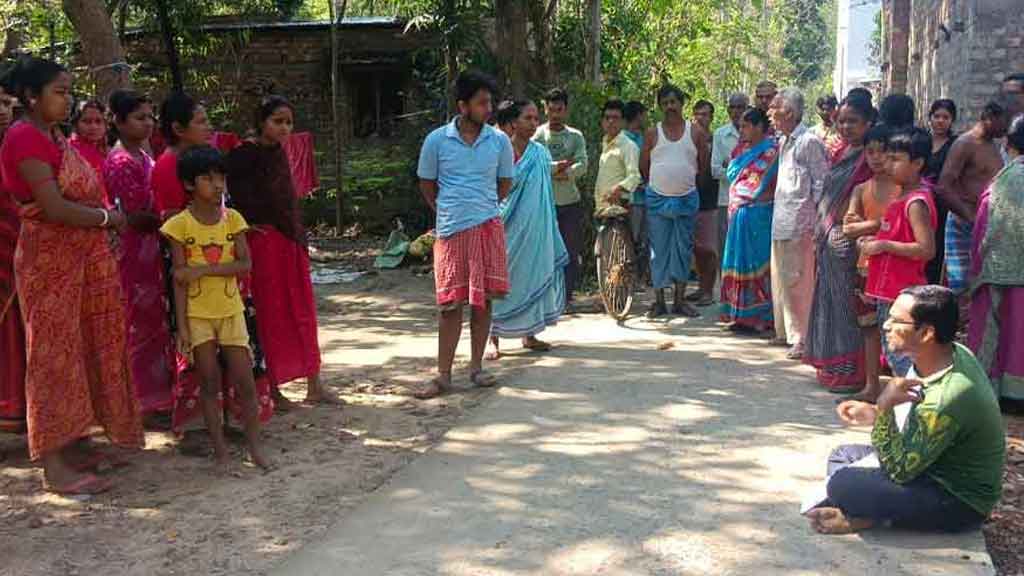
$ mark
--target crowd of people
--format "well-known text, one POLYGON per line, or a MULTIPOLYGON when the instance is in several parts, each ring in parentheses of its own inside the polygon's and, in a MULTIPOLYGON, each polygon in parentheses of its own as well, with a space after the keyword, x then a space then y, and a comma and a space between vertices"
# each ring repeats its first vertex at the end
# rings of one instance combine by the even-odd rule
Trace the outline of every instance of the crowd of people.
MULTIPOLYGON (((753 107, 747 94, 732 94, 727 101, 729 122, 713 131, 714 103, 698 100, 686 119, 687 94, 669 83, 655 94, 661 120, 648 128, 644 104, 611 99, 601 109, 602 142, 593 196, 595 221, 630 212, 636 275, 649 280, 653 293, 649 319, 672 314, 695 317, 719 295, 721 321, 729 331, 766 336, 788 348, 787 357, 814 367, 821 386, 842 394, 837 414, 848 424, 873 424, 872 446, 841 447, 830 461, 827 497, 807 512, 815 530, 835 534, 887 523, 927 529, 962 529, 980 524, 1000 497, 1005 445, 999 399, 1024 400, 1024 368, 1011 352, 1013 337, 1024 329, 1024 262, 1019 261, 1024 233, 1024 75, 1009 75, 975 124, 958 137, 953 131, 958 108, 946 98, 929 107, 930 131, 916 126, 915 102, 906 95, 888 95, 876 109, 871 92, 858 87, 839 100, 829 94, 815 101, 819 123, 812 127, 802 92, 766 81, 756 85, 753 107), (699 287, 687 294, 693 263, 699 287), (663 293, 673 289, 671 309, 663 293)), ((439 395, 451 386, 453 359, 466 303, 471 307, 471 382, 492 387, 497 381, 483 366, 487 337, 493 342, 489 359, 500 358, 499 338, 522 338, 523 347, 542 352, 551 348, 536 336, 570 309, 579 278, 583 212, 578 180, 587 172, 586 138, 568 124, 569 94, 557 88, 544 95, 545 125, 535 102, 519 100, 493 105, 496 86, 485 74, 464 71, 454 87, 459 114, 425 138, 418 169, 423 195, 438 217, 434 251, 436 296, 440 312, 438 374, 416 392, 423 399, 439 395)))
POLYGON ((220 467, 229 466, 230 456, 223 436, 228 415, 242 422, 251 460, 260 467, 272 466, 260 443, 260 425, 275 411, 292 407, 278 387, 297 378, 307 381, 307 402, 339 403, 320 386, 320 352, 307 246, 291 165, 285 152, 294 124, 294 107, 283 97, 267 96, 260 105, 251 138, 215 138, 204 107, 187 93, 171 93, 159 106, 159 122, 152 99, 136 91, 118 90, 105 103, 95 100, 73 103, 72 75, 57 62, 25 56, 0 79, 0 419, 5 431, 26 431, 30 458, 43 464, 45 489, 62 494, 93 494, 110 489, 112 481, 95 470, 127 463, 122 449, 101 449, 83 439, 99 425, 115 447, 141 448, 144 419, 183 434, 182 449, 187 451, 195 432, 205 429, 220 467))
MULTIPOLYGON (((735 93, 726 100, 729 121, 713 131, 714 103, 701 100, 686 113, 688 95, 669 83, 655 94, 660 120, 649 127, 644 104, 611 99, 601 107, 602 142, 594 191, 594 219, 630 214, 636 272, 654 291, 648 317, 697 316, 718 297, 721 322, 732 332, 766 335, 789 348, 787 357, 813 366, 822 387, 847 394, 836 410, 845 423, 873 425, 872 446, 840 447, 830 460, 827 496, 806 512, 816 530, 834 534, 886 523, 931 529, 961 529, 981 523, 999 499, 1005 447, 998 400, 1024 400, 1024 364, 1011 353, 1024 325, 1024 75, 1009 76, 973 126, 956 136, 956 104, 940 99, 929 108, 930 131, 915 127, 915 102, 905 95, 888 96, 877 109, 867 90, 817 99, 818 124, 810 128, 802 92, 762 81, 753 96, 735 93)), ((185 93, 170 93, 158 107, 144 94, 124 90, 72 106, 72 76, 56 62, 25 57, 0 80, 0 419, 5 429, 27 429, 29 456, 42 464, 46 489, 63 494, 92 494, 111 489, 112 480, 95 469, 125 463, 123 451, 98 449, 83 439, 98 425, 116 447, 141 448, 144 418, 169 413, 169 427, 184 436, 204 428, 219 466, 231 463, 224 432, 229 414, 240 420, 251 460, 260 467, 271 467, 260 440, 260 424, 289 404, 279 386, 305 378, 308 402, 339 403, 319 384, 320 355, 307 243, 286 147, 293 129, 295 107, 279 95, 263 98, 249 139, 214 136, 203 105, 185 93)), ((449 390, 465 305, 470 307, 471 350, 469 380, 482 388, 499 383, 482 362, 500 358, 500 338, 519 338, 530 351, 551 350, 537 335, 571 309, 580 278, 584 212, 580 180, 589 170, 584 134, 568 125, 570 97, 562 88, 547 92, 542 109, 528 99, 493 104, 496 87, 488 76, 468 70, 454 84, 458 115, 426 136, 417 167, 423 197, 436 215, 434 265, 439 324, 438 374, 413 392, 423 399, 449 390)))

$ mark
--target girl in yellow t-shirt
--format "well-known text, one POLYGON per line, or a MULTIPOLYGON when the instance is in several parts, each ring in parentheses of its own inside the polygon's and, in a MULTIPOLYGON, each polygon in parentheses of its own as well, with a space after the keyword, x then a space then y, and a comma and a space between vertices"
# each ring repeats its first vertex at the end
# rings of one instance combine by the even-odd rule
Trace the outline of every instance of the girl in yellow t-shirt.
POLYGON ((222 381, 218 353, 223 357, 229 377, 236 387, 242 404, 245 433, 253 462, 263 468, 270 468, 262 447, 258 409, 242 300, 239 294, 238 277, 250 272, 251 262, 244 232, 249 226, 236 210, 221 208, 225 188, 224 163, 222 155, 210 146, 189 148, 178 159, 178 176, 191 200, 188 208, 169 219, 160 230, 170 240, 174 271, 174 292, 178 331, 178 346, 182 353, 192 355, 201 381, 201 405, 218 463, 222 466, 229 465, 229 455, 223 432, 219 402, 222 381))

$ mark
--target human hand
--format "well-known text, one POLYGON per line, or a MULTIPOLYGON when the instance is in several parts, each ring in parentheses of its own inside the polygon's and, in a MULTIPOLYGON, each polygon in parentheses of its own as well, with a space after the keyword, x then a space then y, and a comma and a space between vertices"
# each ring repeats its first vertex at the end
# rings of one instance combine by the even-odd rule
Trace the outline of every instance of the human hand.
POLYGON ((848 400, 839 404, 836 409, 838 417, 846 424, 852 426, 868 426, 873 424, 877 414, 877 410, 875 406, 869 403, 855 400, 848 400))
POLYGON ((845 224, 853 224, 863 222, 864 220, 860 215, 854 212, 849 212, 844 215, 843 222, 845 224))
POLYGON ((107 227, 114 229, 116 232, 120 233, 124 232, 128 224, 128 220, 124 213, 119 210, 111 210, 106 213, 108 214, 107 227))
POLYGON ((910 402, 916 403, 921 401, 923 397, 921 391, 923 384, 920 380, 901 378, 892 378, 878 399, 877 408, 880 411, 888 410, 898 405, 910 402))
POLYGON ((187 286, 189 284, 196 281, 202 277, 204 272, 203 267, 182 267, 174 270, 174 280, 179 284, 187 286))
POLYGON ((177 351, 184 356, 189 356, 191 352, 190 333, 187 326, 179 325, 177 329, 176 342, 177 351))
POLYGON ((870 240, 866 240, 860 243, 861 253, 866 256, 873 256, 885 252, 885 241, 876 240, 872 236, 870 240))

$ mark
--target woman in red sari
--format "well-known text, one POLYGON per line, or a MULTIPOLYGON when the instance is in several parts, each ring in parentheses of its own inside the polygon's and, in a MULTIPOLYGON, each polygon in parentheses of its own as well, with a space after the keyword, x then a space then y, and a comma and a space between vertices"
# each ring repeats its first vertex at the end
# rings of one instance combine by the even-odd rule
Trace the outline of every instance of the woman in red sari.
POLYGON ((73 132, 69 141, 72 147, 92 166, 96 173, 100 174, 109 148, 107 140, 108 130, 106 115, 106 107, 99 100, 88 100, 80 103, 76 106, 71 122, 73 132))
POLYGON ((128 322, 128 350, 130 371, 143 414, 170 411, 172 404, 171 394, 174 369, 174 346, 170 334, 159 230, 160 220, 155 209, 151 184, 153 161, 143 148, 153 131, 153 113, 151 99, 135 92, 118 90, 110 96, 110 107, 117 127, 118 141, 103 164, 103 175, 111 202, 127 213, 128 227, 120 236, 117 253, 128 322))
POLYGON ((143 443, 141 418, 127 370, 125 321, 116 262, 109 243, 110 229, 123 229, 128 221, 122 213, 104 208, 104 193, 94 169, 62 137, 56 126, 66 118, 71 96, 71 77, 62 66, 46 60, 27 57, 17 64, 12 74, 13 89, 26 108, 26 119, 10 127, 0 151, 0 171, 5 189, 22 205, 22 220, 15 261, 17 293, 27 336, 26 392, 29 457, 43 462, 46 489, 65 494, 99 493, 111 488, 111 482, 84 471, 101 463, 95 458, 79 459, 77 440, 99 424, 114 444, 138 449, 143 443))
POLYGON ((322 389, 319 376, 321 361, 317 331, 316 305, 312 288, 306 235, 287 157, 282 146, 292 132, 294 112, 291 104, 280 96, 269 96, 261 105, 257 120, 257 138, 244 143, 229 154, 227 162, 227 182, 231 200, 252 227, 248 237, 253 262, 251 281, 260 344, 265 355, 276 404, 284 410, 291 404, 280 394, 279 385, 305 377, 307 384, 306 402, 338 403, 322 389))
MULTIPOLYGON (((23 432, 25 424, 25 334, 16 295, 14 277, 14 257, 20 226, 17 204, 6 190, 0 185, 0 431, 23 432)), ((12 122, 15 99, 8 85, 0 88, 0 143, 12 122)))
POLYGON ((168 96, 161 105, 160 114, 160 130, 167 147, 157 160, 152 175, 152 184, 156 208, 163 221, 184 209, 188 203, 187 196, 177 174, 177 159, 179 154, 188 148, 207 144, 211 137, 212 131, 204 107, 187 94, 178 91, 168 96))

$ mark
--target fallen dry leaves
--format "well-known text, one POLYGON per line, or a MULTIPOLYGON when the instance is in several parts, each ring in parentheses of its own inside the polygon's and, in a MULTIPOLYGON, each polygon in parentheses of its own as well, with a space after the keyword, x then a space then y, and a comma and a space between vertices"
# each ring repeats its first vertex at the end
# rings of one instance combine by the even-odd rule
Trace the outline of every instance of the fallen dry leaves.
POLYGON ((1007 425, 1007 459, 1002 499, 983 529, 988 549, 999 574, 1005 576, 1017 576, 1024 575, 1024 528, 1024 416, 1004 414, 1007 425))

